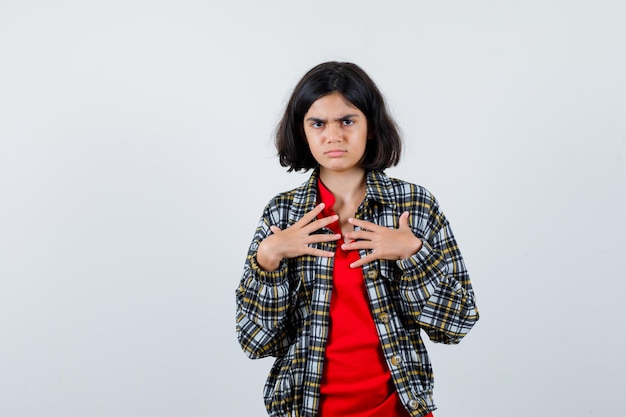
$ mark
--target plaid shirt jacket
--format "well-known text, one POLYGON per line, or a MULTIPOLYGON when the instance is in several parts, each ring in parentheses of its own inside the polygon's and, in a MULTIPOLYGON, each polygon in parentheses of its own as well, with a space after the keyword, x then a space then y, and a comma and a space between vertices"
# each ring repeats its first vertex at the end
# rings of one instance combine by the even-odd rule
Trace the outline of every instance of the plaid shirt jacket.
MULTIPOLYGON (((421 250, 410 258, 397 261, 378 260, 362 266, 370 306, 384 355, 397 391, 405 407, 413 417, 422 416, 435 409, 432 398, 433 380, 432 367, 421 337, 422 329, 433 342, 456 344, 467 334, 479 317, 469 276, 448 222, 434 197, 425 188, 389 177, 380 171, 367 171, 367 195, 354 217, 396 229, 401 212, 410 211, 409 224, 416 236, 424 240, 421 250)), ((325 345, 329 331, 329 309, 331 297, 333 258, 306 256, 283 260, 277 271, 265 271, 256 263, 256 252, 261 241, 270 234, 271 224, 286 229, 317 205, 318 170, 314 170, 309 180, 296 189, 277 195, 266 206, 250 246, 241 280, 236 292, 237 309, 236 326, 239 343, 249 358, 277 357, 264 387, 265 404, 270 417, 316 417, 319 404, 325 345)), ((319 248, 335 252, 336 242, 316 244, 319 248)), ((318 233, 332 233, 329 229, 323 228, 318 233)), ((361 258, 368 252, 362 250, 361 258)))

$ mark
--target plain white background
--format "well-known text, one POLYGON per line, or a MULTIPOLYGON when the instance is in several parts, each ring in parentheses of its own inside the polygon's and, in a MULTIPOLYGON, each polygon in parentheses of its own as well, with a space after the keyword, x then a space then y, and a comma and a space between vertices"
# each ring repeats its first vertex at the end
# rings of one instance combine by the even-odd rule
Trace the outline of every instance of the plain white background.
POLYGON ((482 318, 460 346, 428 345, 435 365, 437 416, 611 416, 623 411, 624 337, 626 170, 626 7, 623 1, 260 1, 0 1, 0 5, 0 415, 4 417, 264 416, 261 389, 272 360, 249 361, 235 340, 235 294, 247 248, 262 208, 274 194, 301 184, 307 175, 285 172, 275 157, 272 132, 293 86, 307 69, 325 60, 353 60, 370 74, 384 94, 406 140, 404 160, 388 174, 426 186, 436 195, 450 220, 471 272, 482 318))

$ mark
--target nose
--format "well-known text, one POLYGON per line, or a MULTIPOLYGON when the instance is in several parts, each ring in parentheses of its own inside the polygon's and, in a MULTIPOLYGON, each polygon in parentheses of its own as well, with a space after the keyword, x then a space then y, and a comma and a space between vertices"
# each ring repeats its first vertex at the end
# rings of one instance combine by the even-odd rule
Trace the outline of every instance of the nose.
POLYGON ((342 135, 341 126, 337 123, 329 123, 327 126, 327 139, 328 141, 335 142, 341 140, 342 135))

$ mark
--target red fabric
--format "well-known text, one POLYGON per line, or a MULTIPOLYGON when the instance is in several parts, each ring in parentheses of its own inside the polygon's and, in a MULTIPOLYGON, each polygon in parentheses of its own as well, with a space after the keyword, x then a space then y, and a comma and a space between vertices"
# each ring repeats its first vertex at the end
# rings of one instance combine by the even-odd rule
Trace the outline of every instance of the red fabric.
MULTIPOLYGON (((377 331, 370 310, 361 268, 350 268, 349 264, 359 259, 358 251, 343 251, 340 246, 344 241, 340 239, 335 256, 333 275, 333 289, 330 307, 330 331, 325 353, 324 367, 320 390, 321 396, 319 417, 409 417, 396 392, 381 349, 377 331)), ((334 196, 320 181, 319 186, 321 201, 325 203, 325 208, 319 217, 325 217, 333 214, 334 196)), ((341 233, 339 221, 329 226, 336 233, 341 233)))

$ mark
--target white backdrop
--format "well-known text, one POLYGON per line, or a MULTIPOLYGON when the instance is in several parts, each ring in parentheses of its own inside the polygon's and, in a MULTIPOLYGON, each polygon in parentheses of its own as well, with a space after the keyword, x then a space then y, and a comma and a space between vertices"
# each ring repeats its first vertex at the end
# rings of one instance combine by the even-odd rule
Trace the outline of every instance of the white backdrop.
POLYGON ((264 205, 276 193, 300 184, 307 175, 286 173, 275 157, 271 134, 296 81, 313 65, 331 59, 352 61, 363 67, 380 86, 403 132, 407 149, 402 162, 388 174, 424 185, 435 194, 450 219, 472 275, 482 319, 459 347, 428 344, 435 364, 437 416, 616 416, 623 408, 626 341, 623 333, 626 188, 626 3, 619 0, 433 1, 203 1, 197 0, 1 1, 0 13, 0 417, 264 416, 261 389, 272 360, 250 361, 241 351, 235 338, 235 294, 248 244, 264 205))

